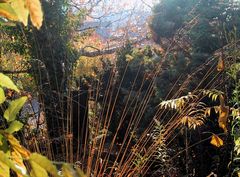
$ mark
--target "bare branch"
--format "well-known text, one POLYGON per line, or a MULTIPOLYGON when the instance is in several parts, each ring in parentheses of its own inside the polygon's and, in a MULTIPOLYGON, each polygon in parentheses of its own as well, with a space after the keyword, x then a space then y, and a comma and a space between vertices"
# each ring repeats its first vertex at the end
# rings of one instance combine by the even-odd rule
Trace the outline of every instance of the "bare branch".
POLYGON ((23 74, 31 72, 29 71, 31 70, 21 70, 17 71, 5 70, 0 70, 0 73, 7 74, 23 74))
MULTIPOLYGON (((112 54, 116 52, 120 49, 121 49, 122 45, 121 45, 119 46, 118 46, 102 50, 99 49, 93 46, 85 46, 84 48, 80 49, 79 55, 81 56, 92 57, 96 57, 101 55, 105 55, 112 54), (87 48, 91 48, 95 50, 96 51, 88 51, 84 50, 87 48)), ((143 42, 145 39, 146 41, 146 38, 142 38, 142 39, 131 42, 131 44, 139 44, 143 42)))

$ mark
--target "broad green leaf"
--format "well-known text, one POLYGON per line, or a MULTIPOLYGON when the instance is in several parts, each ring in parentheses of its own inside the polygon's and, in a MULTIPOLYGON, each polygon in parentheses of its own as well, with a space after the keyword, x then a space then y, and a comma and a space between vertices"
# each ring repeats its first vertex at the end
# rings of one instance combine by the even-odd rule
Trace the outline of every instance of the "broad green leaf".
POLYGON ((32 153, 30 157, 30 160, 33 161, 43 168, 49 173, 53 176, 55 177, 59 177, 58 172, 56 166, 53 165, 52 162, 45 157, 41 155, 36 153, 32 153))
MULTIPOLYGON (((8 156, 2 151, 0 151, 0 163, 6 164, 4 166, 5 171, 6 170, 8 169, 6 168, 10 168, 15 172, 22 175, 23 177, 27 177, 27 175, 20 170, 22 169, 18 169, 20 168, 14 164, 12 160, 10 160, 8 156)), ((4 175, 3 177, 5 177, 4 175)))
POLYGON ((11 134, 20 130, 23 126, 24 125, 20 122, 15 120, 16 121, 11 122, 10 126, 8 126, 10 127, 5 130, 7 133, 11 134))
POLYGON ((10 78, 2 73, 0 73, 0 86, 5 87, 9 89, 15 90, 15 91, 19 92, 19 89, 17 87, 10 78))
POLYGON ((27 97, 25 96, 23 97, 22 97, 11 102, 10 103, 9 108, 8 106, 7 110, 5 110, 4 114, 4 118, 9 122, 13 121, 14 119, 15 121, 16 116, 19 112, 25 103, 27 99, 27 97))
POLYGON ((5 136, 10 144, 12 149, 15 151, 19 152, 24 159, 28 159, 30 157, 30 153, 27 149, 20 145, 19 141, 11 134, 5 133, 5 136))
POLYGON ((30 171, 30 176, 33 177, 48 177, 48 175, 45 169, 43 168, 35 162, 32 160, 29 161, 32 168, 31 173, 30 171))
POLYGON ((4 91, 0 86, 0 103, 1 105, 4 101, 5 102, 6 99, 4 91))
POLYGON ((27 7, 29 11, 32 24, 36 27, 38 28, 36 29, 40 29, 40 28, 42 25, 43 18, 43 14, 40 2, 39 0, 26 0, 26 7, 27 7))
POLYGON ((7 141, 5 137, 1 134, 0 135, 0 151, 2 151, 6 153, 10 150, 9 149, 7 141))
POLYGON ((18 18, 14 10, 9 3, 0 3, 0 16, 3 17, 4 17, 10 20, 17 21, 18 19, 18 18))
POLYGON ((18 18, 18 21, 23 23, 26 26, 28 23, 28 18, 29 12, 27 8, 26 9, 25 1, 21 0, 14 0, 12 1, 11 2, 11 6, 14 10, 18 18))

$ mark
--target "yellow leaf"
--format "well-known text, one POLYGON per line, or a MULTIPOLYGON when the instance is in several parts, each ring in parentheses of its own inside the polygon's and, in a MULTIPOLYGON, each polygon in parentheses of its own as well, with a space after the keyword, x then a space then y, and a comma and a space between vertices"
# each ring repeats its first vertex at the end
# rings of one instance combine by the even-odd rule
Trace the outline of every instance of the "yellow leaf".
POLYGON ((3 17, 4 17, 10 20, 17 21, 18 19, 18 18, 14 10, 9 3, 0 3, 0 16, 3 17))
POLYGON ((32 153, 30 157, 30 160, 33 161, 43 168, 49 173, 53 176, 55 177, 59 177, 58 172, 56 166, 53 165, 52 162, 45 157, 41 155, 36 153, 32 153))
MULTIPOLYGON (((22 174, 22 170, 18 168, 19 167, 15 165, 12 160, 10 160, 8 156, 2 151, 0 151, 0 162, 4 164, 5 164, 5 169, 7 170, 6 166, 10 167, 13 171, 20 174, 24 177, 28 176, 27 175, 23 173, 22 174)), ((3 177, 7 177, 5 175, 5 173, 3 177)))
POLYGON ((71 166, 67 164, 63 164, 62 169, 62 173, 64 177, 72 177, 76 176, 76 173, 71 166))
POLYGON ((22 173, 20 174, 21 173, 17 173, 17 177, 23 177, 22 174, 26 174, 27 172, 26 168, 23 162, 23 159, 20 153, 16 151, 12 151, 11 154, 11 158, 16 167, 20 170, 21 170, 22 173))
POLYGON ((5 133, 7 134, 4 134, 9 142, 14 151, 16 151, 21 154, 22 157, 26 159, 28 159, 30 157, 30 153, 27 149, 20 145, 19 141, 12 135, 10 134, 5 133))
POLYGON ((30 176, 33 177, 48 177, 47 171, 35 162, 32 160, 28 161, 30 162, 32 169, 30 173, 30 176))
POLYGON ((222 94, 219 96, 220 104, 220 106, 223 107, 225 106, 224 97, 222 94))
POLYGON ((9 169, 10 171, 10 167, 4 163, 5 162, 0 161, 0 177, 10 177, 10 172, 9 169))
POLYGON ((0 73, 0 84, 2 87, 6 87, 6 88, 14 90, 18 92, 19 92, 19 90, 10 78, 2 73, 0 73))
POLYGON ((87 177, 81 169, 77 168, 76 169, 77 173, 79 177, 87 177))
POLYGON ((227 106, 220 106, 219 116, 218 120, 219 126, 220 127, 224 130, 225 133, 227 133, 227 123, 229 112, 229 107, 227 106))
POLYGON ((11 6, 14 10, 18 18, 18 21, 23 23, 26 27, 28 23, 28 18, 29 12, 25 5, 25 2, 22 0, 12 0, 10 3, 11 6))
POLYGON ((0 86, 0 103, 1 105, 4 101, 5 102, 6 99, 4 91, 0 86))
POLYGON ((217 67, 217 71, 221 72, 222 70, 223 72, 225 66, 224 63, 224 59, 223 61, 222 57, 220 57, 218 63, 217 67))
POLYGON ((26 6, 29 10, 30 16, 32 23, 36 28, 37 26, 37 30, 38 28, 39 30, 42 25, 43 18, 43 14, 40 2, 39 0, 26 0, 26 6))
POLYGON ((217 136, 218 135, 213 134, 210 142, 211 144, 217 147, 219 147, 223 146, 223 140, 217 136))
POLYGON ((128 54, 124 57, 126 57, 126 61, 130 62, 131 61, 135 58, 134 57, 128 54))
POLYGON ((210 116, 211 114, 211 108, 206 108, 205 112, 205 116, 210 116))

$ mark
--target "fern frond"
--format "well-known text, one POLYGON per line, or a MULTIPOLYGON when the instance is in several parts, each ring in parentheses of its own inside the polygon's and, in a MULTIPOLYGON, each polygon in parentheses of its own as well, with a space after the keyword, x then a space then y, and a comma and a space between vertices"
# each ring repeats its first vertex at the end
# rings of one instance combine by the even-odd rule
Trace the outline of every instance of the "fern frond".
POLYGON ((208 97, 213 101, 216 101, 218 97, 219 97, 224 94, 223 92, 215 89, 210 89, 212 90, 201 90, 202 94, 208 97))
POLYGON ((186 104, 190 102, 190 100, 195 100, 193 99, 197 98, 197 96, 192 94, 188 94, 190 95, 183 96, 179 98, 163 101, 159 104, 160 107, 166 109, 181 109, 186 106, 186 104))
POLYGON ((205 113, 207 108, 206 109, 206 104, 205 104, 201 102, 197 103, 192 103, 189 108, 186 112, 182 117, 181 119, 181 123, 186 126, 190 129, 196 129, 196 127, 203 125, 205 121, 206 115, 205 113))

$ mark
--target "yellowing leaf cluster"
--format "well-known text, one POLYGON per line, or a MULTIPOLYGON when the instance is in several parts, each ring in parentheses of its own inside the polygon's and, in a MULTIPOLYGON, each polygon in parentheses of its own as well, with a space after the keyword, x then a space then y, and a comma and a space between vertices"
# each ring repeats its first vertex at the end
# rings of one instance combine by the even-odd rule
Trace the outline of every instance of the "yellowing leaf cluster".
MULTIPOLYGON (((9 127, 5 129, 0 129, 0 177, 10 177, 10 169, 15 173, 17 177, 47 177, 51 176, 56 177, 60 177, 58 171, 56 167, 50 160, 45 157, 41 155, 36 153, 32 153, 22 146, 19 142, 13 135, 13 133, 18 131, 22 128, 23 124, 16 120, 16 116, 24 104, 28 97, 21 97, 10 102, 8 107, 4 113, 4 117, 7 121, 9 127), (28 162, 30 169, 24 164, 24 160, 28 162)), ((1 104, 6 101, 5 94, 3 88, 11 89, 19 92, 17 86, 13 83, 11 79, 4 74, 0 73, 0 98, 1 104)), ((79 169, 75 170, 69 165, 66 164, 62 166, 63 171, 63 175, 67 177, 82 176, 86 176, 79 169)))
POLYGON ((40 2, 39 0, 9 0, 7 1, 1 1, 0 4, 0 16, 13 21, 17 21, 21 22, 26 26, 28 23, 28 16, 30 15, 31 20, 33 25, 39 30, 42 25, 43 17, 43 14, 40 2))

